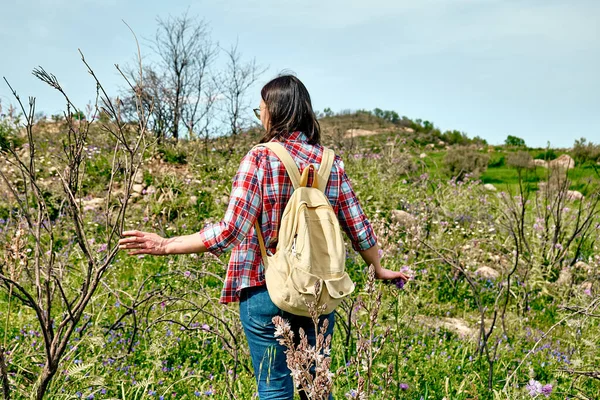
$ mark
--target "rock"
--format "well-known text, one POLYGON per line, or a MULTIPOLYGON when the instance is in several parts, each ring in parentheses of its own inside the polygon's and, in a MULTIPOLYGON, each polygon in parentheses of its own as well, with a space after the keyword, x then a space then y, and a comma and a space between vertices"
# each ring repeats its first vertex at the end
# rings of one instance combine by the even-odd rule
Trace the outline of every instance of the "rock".
POLYGON ((496 187, 493 184, 487 183, 489 184, 484 184, 484 188, 489 191, 495 191, 493 192, 497 191, 496 187))
POLYGON ((392 210, 391 214, 391 218, 393 222, 399 223, 401 226, 406 227, 411 227, 415 225, 417 221, 415 216, 405 211, 401 210, 392 210))
POLYGON ((136 193, 141 194, 144 189, 144 186, 141 184, 135 184, 131 186, 134 193, 136 193))
POLYGON ((557 280, 556 283, 558 286, 565 286, 570 285, 570 284, 572 280, 572 275, 571 271, 567 268, 563 268, 560 272, 557 280))
POLYGON ((144 178, 143 173, 141 169, 138 169, 135 174, 133 178, 134 183, 137 184, 141 184, 144 182, 144 178))
POLYGON ((540 159, 534 159, 533 161, 533 165, 537 167, 539 167, 548 168, 548 163, 546 160, 540 159))
POLYGON ((148 186, 146 190, 146 194, 153 194, 157 192, 157 188, 155 186, 151 185, 149 186, 148 186))
POLYGON ((570 169, 574 168, 575 164, 574 160, 569 156, 569 155, 565 154, 560 155, 557 159, 553 160, 548 163, 548 166, 552 168, 570 169))
POLYGON ((591 267, 586 263, 582 261, 579 261, 573 265, 573 268, 576 270, 581 270, 587 272, 591 271, 591 267))
POLYGON ((416 131, 413 128, 407 127, 403 129, 405 130, 404 131, 409 133, 413 133, 416 131))
POLYGON ((475 271, 475 275, 482 277, 480 278, 491 279, 495 279, 499 277, 500 273, 494 269, 490 267, 484 266, 482 266, 475 271))
POLYGON ((442 147, 446 145, 446 144, 445 142, 440 140, 438 143, 438 146, 442 147))
POLYGON ((419 157, 422 159, 426 158, 428 156, 424 153, 421 153, 419 157))
POLYGON ((583 194, 582 193, 578 191, 568 190, 567 193, 567 199, 572 201, 579 200, 583 200, 584 198, 583 194))
POLYGON ((459 336, 468 337, 476 335, 477 330, 470 328, 466 322, 460 319, 456 318, 445 318, 441 321, 441 325, 449 330, 453 331, 459 334, 459 336))
POLYGON ((425 148, 428 149, 434 149, 435 147, 436 146, 432 143, 430 143, 426 145, 425 148))
POLYGON ((81 203, 84 209, 95 209, 101 207, 105 204, 106 200, 103 198, 91 198, 93 199, 86 200, 82 200, 81 203))
POLYGON ((359 137, 366 136, 370 136, 378 134, 378 132, 374 131, 367 130, 361 129, 348 129, 345 133, 344 137, 346 138, 359 137))
POLYGON ((197 203, 198 197, 193 195, 189 197, 188 203, 191 205, 195 205, 197 203))
POLYGON ((418 315, 414 319, 431 328, 442 328, 455 333, 461 338, 470 339, 477 339, 478 330, 476 327, 472 328, 469 325, 467 321, 458 318, 446 317, 433 317, 418 315))

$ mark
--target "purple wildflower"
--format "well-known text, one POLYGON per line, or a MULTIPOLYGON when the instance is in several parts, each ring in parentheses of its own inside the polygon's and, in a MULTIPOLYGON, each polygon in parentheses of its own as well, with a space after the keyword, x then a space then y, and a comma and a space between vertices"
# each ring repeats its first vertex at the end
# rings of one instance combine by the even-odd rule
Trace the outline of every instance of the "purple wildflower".
POLYGON ((551 395, 553 388, 552 384, 546 384, 541 388, 541 392, 544 396, 548 397, 551 395))
POLYGON ((407 383, 401 383, 399 386, 401 390, 408 390, 409 386, 407 383))
POLYGON ((393 282, 395 285, 397 289, 402 290, 405 284, 405 280, 400 278, 397 278, 393 280, 393 282))
POLYGON ((531 397, 534 397, 542 393, 542 384, 538 381, 531 379, 527 385, 526 384, 526 389, 531 397))

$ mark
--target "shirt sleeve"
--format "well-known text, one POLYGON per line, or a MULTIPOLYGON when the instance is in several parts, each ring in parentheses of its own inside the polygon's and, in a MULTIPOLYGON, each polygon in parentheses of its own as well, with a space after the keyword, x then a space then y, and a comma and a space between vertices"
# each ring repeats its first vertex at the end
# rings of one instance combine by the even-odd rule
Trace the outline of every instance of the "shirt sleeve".
POLYGON ((340 188, 338 200, 338 212, 337 214, 340 224, 350 239, 354 250, 359 251, 369 249, 377 243, 377 239, 370 223, 363 211, 356 195, 352 188, 351 183, 344 169, 343 161, 340 158, 338 165, 340 177, 340 188))
POLYGON ((262 210, 262 180, 263 172, 260 166, 262 152, 257 149, 253 149, 245 155, 234 178, 227 210, 223 220, 217 223, 207 225, 200 232, 200 237, 207 249, 213 254, 218 256, 232 249, 245 238, 262 210))

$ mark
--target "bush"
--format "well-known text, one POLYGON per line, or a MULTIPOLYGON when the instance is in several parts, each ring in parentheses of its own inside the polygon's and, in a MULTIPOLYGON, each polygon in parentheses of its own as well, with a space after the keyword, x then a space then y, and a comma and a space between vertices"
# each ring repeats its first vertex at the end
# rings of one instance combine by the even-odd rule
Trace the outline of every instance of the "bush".
POLYGON ((469 174, 476 178, 487 169, 489 160, 489 156, 474 149, 466 147, 455 147, 448 150, 444 159, 447 172, 453 177, 457 177, 458 180, 462 180, 466 174, 469 174))
POLYGON ((418 171, 419 168, 413 157, 407 153, 400 153, 393 159, 388 167, 390 172, 395 176, 405 176, 410 175, 418 171))
POLYGON ((514 153, 509 153, 507 161, 507 165, 519 169, 530 169, 534 168, 533 159, 530 153, 523 151, 519 151, 514 153))
POLYGON ((163 161, 174 164, 187 164, 187 155, 184 150, 175 146, 165 145, 158 149, 158 153, 161 154, 163 161))
POLYGON ((9 148, 13 148, 20 147, 25 141, 16 136, 14 127, 12 125, 8 120, 2 119, 0 122, 0 152, 5 150, 9 148))
POLYGON ((582 138, 575 141, 572 152, 572 156, 577 164, 591 163, 595 163, 600 162, 600 144, 595 144, 591 142, 587 142, 586 138, 582 138))
POLYGON ((497 155, 493 155, 495 156, 491 157, 489 163, 488 162, 488 167, 493 168, 497 168, 501 167, 505 165, 505 156, 501 154, 497 155))
POLYGON ((451 131, 447 131, 442 134, 442 140, 449 144, 450 145, 458 144, 459 145, 465 145, 469 143, 470 141, 468 137, 465 133, 455 130, 451 131))
POLYGON ((534 158, 548 161, 556 159, 558 156, 554 150, 552 149, 548 149, 544 151, 537 154, 534 158))

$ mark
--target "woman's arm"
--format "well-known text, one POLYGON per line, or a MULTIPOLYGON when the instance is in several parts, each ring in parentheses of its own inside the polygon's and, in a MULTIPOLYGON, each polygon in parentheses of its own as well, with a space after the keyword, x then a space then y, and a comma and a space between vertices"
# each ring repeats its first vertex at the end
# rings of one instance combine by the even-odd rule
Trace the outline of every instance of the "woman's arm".
POLYGON ((379 247, 380 246, 376 245, 366 250, 359 251, 359 253, 367 265, 373 265, 375 268, 375 278, 380 279, 386 280, 401 279, 406 281, 410 278, 401 272, 397 271, 394 271, 381 267, 380 259, 379 254, 379 247))
POLYGON ((219 255, 231 249, 245 238, 252 227, 262 208, 262 192, 261 187, 262 175, 259 163, 261 159, 265 162, 262 151, 252 148, 242 160, 233 181, 231 194, 227 210, 222 221, 205 226, 199 233, 171 238, 164 238, 154 233, 135 231, 128 231, 121 233, 124 238, 119 241, 120 249, 130 250, 129 255, 143 254, 160 255, 200 253, 210 251, 215 255, 219 255))
POLYGON ((129 250, 128 255, 135 255, 140 254, 161 255, 182 254, 201 253, 206 252, 207 249, 198 233, 170 238, 163 238, 155 233, 151 233, 134 230, 135 231, 126 231, 121 234, 125 238, 119 240, 119 248, 129 250))

